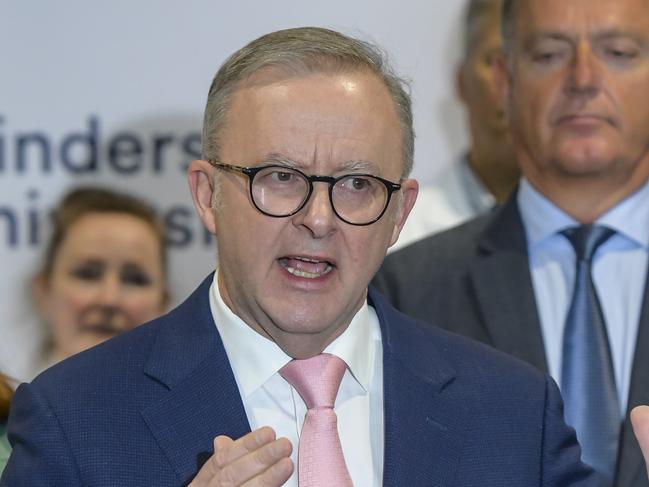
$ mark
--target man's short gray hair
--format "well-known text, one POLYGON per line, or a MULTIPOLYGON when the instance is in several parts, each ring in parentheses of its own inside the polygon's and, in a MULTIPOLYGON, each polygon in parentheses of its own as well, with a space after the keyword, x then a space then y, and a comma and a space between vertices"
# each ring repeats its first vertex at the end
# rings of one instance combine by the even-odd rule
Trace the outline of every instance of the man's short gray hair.
POLYGON ((388 61, 385 53, 379 48, 367 42, 352 38, 332 30, 315 27, 304 27, 277 31, 258 38, 234 53, 226 60, 214 77, 209 92, 204 116, 203 131, 203 159, 219 159, 220 135, 225 125, 231 97, 241 83, 263 68, 278 68, 290 75, 303 76, 314 73, 367 71, 374 74, 383 81, 391 96, 401 125, 403 152, 403 178, 412 171, 414 147, 414 134, 411 101, 406 82, 395 74, 388 61))

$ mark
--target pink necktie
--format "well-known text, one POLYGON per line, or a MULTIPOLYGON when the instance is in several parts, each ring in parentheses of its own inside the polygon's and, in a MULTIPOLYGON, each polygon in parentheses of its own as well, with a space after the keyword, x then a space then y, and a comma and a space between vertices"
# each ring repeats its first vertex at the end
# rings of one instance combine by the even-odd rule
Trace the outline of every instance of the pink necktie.
POLYGON ((347 487, 353 485, 345 463, 337 428, 337 417, 333 408, 340 384, 346 368, 345 362, 338 357, 328 354, 322 354, 303 360, 293 360, 281 369, 280 373, 298 392, 308 408, 300 437, 298 452, 298 474, 300 487, 347 487))

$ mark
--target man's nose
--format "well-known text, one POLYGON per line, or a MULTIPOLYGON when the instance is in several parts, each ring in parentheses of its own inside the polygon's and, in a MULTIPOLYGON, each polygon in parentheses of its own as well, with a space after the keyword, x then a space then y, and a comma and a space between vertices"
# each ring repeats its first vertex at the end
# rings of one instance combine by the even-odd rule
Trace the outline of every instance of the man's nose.
POLYGON ((579 95, 592 96, 598 92, 601 79, 600 68, 598 61, 592 50, 591 46, 586 42, 581 42, 577 45, 574 58, 570 68, 569 79, 568 77, 567 88, 572 95, 579 95))
POLYGON ((313 185, 313 190, 311 195, 305 206, 292 218, 295 225, 303 226, 309 230, 314 238, 322 238, 327 236, 336 228, 337 222, 337 218, 332 207, 329 195, 329 187, 327 183, 315 182, 313 185))

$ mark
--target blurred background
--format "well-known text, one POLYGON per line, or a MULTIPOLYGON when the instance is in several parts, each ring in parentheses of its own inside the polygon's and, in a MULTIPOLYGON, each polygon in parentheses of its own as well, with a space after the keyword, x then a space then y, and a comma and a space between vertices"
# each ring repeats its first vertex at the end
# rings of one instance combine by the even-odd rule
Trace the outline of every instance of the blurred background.
POLYGON ((48 239, 49 211, 68 188, 80 184, 104 185, 133 193, 152 202, 164 216, 169 231, 171 306, 179 303, 214 267, 214 244, 202 228, 192 208, 185 175, 186 162, 200 156, 200 131, 203 106, 211 79, 226 56, 260 34, 283 28, 308 25, 329 27, 374 42, 386 49, 399 73, 411 81, 417 135, 414 176, 426 184, 455 159, 467 143, 463 112, 455 95, 454 70, 461 53, 461 19, 463 2, 456 0, 333 0, 326 2, 297 1, 137 0, 32 2, 3 0, 0 12, 0 50, 4 64, 0 78, 0 369, 19 380, 31 379, 33 357, 39 353, 41 329, 31 298, 30 282, 40 263, 43 243, 48 239))

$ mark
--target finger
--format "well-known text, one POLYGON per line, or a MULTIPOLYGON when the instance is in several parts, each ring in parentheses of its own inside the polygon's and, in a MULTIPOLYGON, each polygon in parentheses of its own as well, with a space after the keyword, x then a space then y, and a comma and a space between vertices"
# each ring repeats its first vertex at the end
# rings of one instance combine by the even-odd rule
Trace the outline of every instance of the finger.
POLYGON ((649 475, 649 406, 638 406, 632 410, 630 416, 634 432, 642 451, 647 467, 647 475, 649 475))
MULTIPOLYGON (((292 451, 292 446, 289 440, 285 438, 281 438, 266 445, 239 458, 221 469, 217 476, 218 480, 217 485, 241 485, 251 481, 257 477, 256 482, 262 482, 262 479, 273 479, 276 477, 283 477, 283 473, 288 469, 292 470, 292 462, 290 467, 284 463, 268 473, 267 477, 263 477, 269 470, 284 459, 290 460, 290 455, 292 451)), ((273 485, 273 483, 261 483, 258 485, 273 485)))
POLYGON ((280 460, 259 475, 244 484, 244 487, 278 487, 285 484, 293 473, 294 467, 293 463, 290 459, 285 457, 280 460))
POLYGON ((214 454, 211 460, 215 463, 214 468, 218 470, 228 465, 247 454, 257 450, 265 445, 275 441, 275 433, 273 429, 269 427, 262 427, 245 435, 234 441, 225 436, 216 437, 214 441, 214 454))
MULTIPOLYGON (((214 454, 203 465, 188 487, 200 487, 207 486, 212 478, 213 479, 220 469, 219 469, 214 460, 214 454)), ((234 443, 234 440, 226 436, 217 436, 214 441, 214 448, 216 452, 217 449, 225 449, 230 444, 234 443)))
MULTIPOLYGON (((267 444, 275 440, 275 433, 270 427, 264 427, 247 434, 235 441, 225 435, 217 436, 214 440, 214 453, 203 466, 192 481, 189 487, 197 487, 201 486, 212 485, 211 482, 218 478, 222 469, 243 456, 257 450, 267 444)), ((226 475, 231 475, 235 479, 237 470, 226 472, 226 475)), ((288 444, 289 456, 292 449, 289 441, 284 439, 288 444)), ((245 468, 245 462, 242 467, 245 468)))

